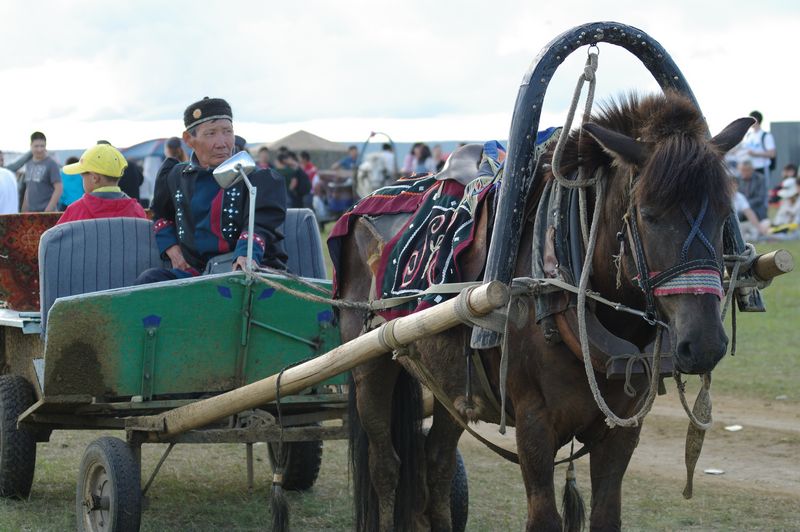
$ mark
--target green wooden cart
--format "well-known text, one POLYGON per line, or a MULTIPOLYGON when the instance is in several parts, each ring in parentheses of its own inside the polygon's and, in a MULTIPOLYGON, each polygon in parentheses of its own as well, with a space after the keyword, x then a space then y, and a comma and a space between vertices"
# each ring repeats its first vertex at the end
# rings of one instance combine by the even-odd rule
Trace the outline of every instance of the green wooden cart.
MULTIPOLYGON (((77 521, 79 530, 139 530, 142 500, 174 444, 236 442, 246 445, 248 484, 253 484, 253 443, 268 441, 271 461, 275 460, 279 440, 283 441, 284 488, 295 490, 310 489, 318 476, 324 440, 347 438, 345 371, 358 362, 337 366, 290 389, 280 398, 280 417, 275 399, 248 402, 248 408, 231 408, 203 423, 190 421, 191 430, 161 431, 159 416, 218 399, 275 376, 288 367, 324 354, 339 360, 348 349, 341 346, 334 310, 327 303, 307 300, 302 294, 320 295, 329 290, 316 221, 309 210, 289 210, 285 229, 291 270, 305 277, 231 272, 141 286, 131 286, 136 276, 148 267, 161 266, 148 221, 130 219, 96 220, 60 225, 43 234, 39 251, 41 312, 0 309, 0 333, 2 340, 0 387, 0 496, 25 499, 31 491, 38 442, 47 442, 53 430, 126 429, 127 440, 106 436, 90 443, 80 464, 76 494, 77 521), (170 443, 148 479, 141 478, 141 444, 149 442, 170 443)), ((466 476, 462 468, 455 481, 454 521, 457 530, 464 530, 467 508, 466 476)), ((379 356, 382 344, 368 335, 353 342, 370 342, 371 356, 379 356)))

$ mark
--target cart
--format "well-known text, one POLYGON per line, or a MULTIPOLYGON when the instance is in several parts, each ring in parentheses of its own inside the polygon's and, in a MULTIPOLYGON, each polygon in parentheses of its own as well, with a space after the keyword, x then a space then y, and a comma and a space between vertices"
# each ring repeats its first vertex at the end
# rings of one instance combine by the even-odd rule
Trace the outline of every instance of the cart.
MULTIPOLYGON (((283 488, 302 491, 313 486, 319 472, 323 440, 348 438, 346 374, 350 368, 387 352, 377 330, 341 346, 335 314, 323 295, 332 287, 326 277, 319 234, 313 213, 306 209, 288 210, 285 229, 290 275, 249 272, 231 272, 135 287, 132 282, 145 268, 162 266, 149 221, 133 219, 88 220, 57 226, 43 234, 39 251, 41 312, 3 310, 0 314, 3 372, 0 376, 0 496, 23 499, 31 492, 37 443, 48 441, 52 430, 125 429, 126 439, 104 436, 88 445, 79 468, 76 493, 77 524, 79 530, 138 530, 143 499, 172 448, 179 443, 241 443, 246 446, 248 485, 253 484, 253 443, 269 442, 270 458, 275 467, 279 440, 285 446, 280 454, 283 488), (141 445, 157 442, 170 444, 148 478, 141 478, 141 445)), ((397 320, 392 334, 405 343, 459 324, 453 304, 443 304, 423 314, 397 320)), ((504 304, 508 296, 506 287, 496 282, 471 291, 468 308, 484 314, 504 304)), ((455 479, 454 521, 459 531, 465 527, 467 507, 466 475, 462 467, 455 479)))

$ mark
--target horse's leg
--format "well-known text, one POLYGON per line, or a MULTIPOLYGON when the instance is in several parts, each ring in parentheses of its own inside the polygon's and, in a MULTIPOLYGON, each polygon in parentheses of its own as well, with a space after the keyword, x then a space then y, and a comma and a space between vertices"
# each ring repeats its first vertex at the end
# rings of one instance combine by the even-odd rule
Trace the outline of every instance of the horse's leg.
MULTIPOLYGON (((368 437, 368 466, 372 487, 377 495, 379 530, 393 530, 395 495, 399 479, 400 460, 392 444, 391 426, 392 414, 392 398, 400 367, 388 357, 382 357, 355 369, 353 373, 356 387, 356 403, 361 425, 368 437)), ((367 494, 358 494, 363 497, 367 494)))
POLYGON ((539 397, 531 393, 518 399, 515 403, 516 438, 520 465, 526 490, 528 505, 527 531, 561 531, 561 519, 557 510, 554 489, 553 462, 557 447, 557 437, 551 423, 541 414, 547 411, 539 397))
POLYGON ((609 431, 603 438, 592 445, 590 455, 590 465, 592 489, 592 505, 590 521, 590 531, 617 531, 621 529, 621 488, 623 476, 626 470, 633 452, 638 443, 641 427, 631 428, 618 427, 609 431))
POLYGON ((453 421, 450 415, 437 400, 434 406, 433 422, 425 442, 426 465, 428 496, 426 511, 432 531, 444 531, 449 532, 452 528, 450 505, 451 484, 456 465, 456 448, 463 429, 453 421))

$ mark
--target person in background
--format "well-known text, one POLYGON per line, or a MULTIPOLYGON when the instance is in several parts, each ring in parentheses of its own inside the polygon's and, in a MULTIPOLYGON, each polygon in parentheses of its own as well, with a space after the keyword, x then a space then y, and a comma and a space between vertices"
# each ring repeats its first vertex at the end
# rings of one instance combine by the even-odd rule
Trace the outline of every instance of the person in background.
POLYGON ((784 181, 788 178, 798 178, 797 169, 797 165, 790 163, 785 165, 782 171, 781 182, 769 191, 769 196, 768 201, 769 205, 775 205, 781 203, 781 198, 778 193, 781 189, 784 181))
POLYGON ((19 212, 19 201, 17 181, 13 172, 5 167, 4 153, 0 150, 0 214, 15 214, 19 212))
POLYGON ((307 205, 306 197, 311 190, 311 183, 307 175, 300 167, 299 161, 293 152, 288 151, 278 155, 276 171, 283 176, 286 188, 287 196, 287 208, 301 208, 307 205))
POLYGON ((776 147, 774 137, 770 132, 763 130, 761 126, 763 119, 763 115, 758 111, 752 111, 749 116, 755 119, 755 122, 748 131, 742 142, 742 150, 751 160, 754 171, 765 177, 767 183, 769 182, 771 158, 776 157, 776 147))
POLYGON ((310 153, 307 151, 301 151, 300 156, 301 168, 306 174, 311 183, 312 190, 314 189, 319 179, 318 174, 318 168, 312 163, 310 153))
POLYGON ((348 154, 344 157, 332 165, 332 169, 355 170, 358 158, 358 148, 354 145, 348 146, 348 154))
POLYGON ((737 179, 732 179, 734 192, 732 197, 734 209, 741 221, 740 226, 740 231, 744 240, 749 241, 753 241, 768 233, 768 221, 762 222, 751 207, 745 195, 738 190, 739 183, 737 179))
POLYGON ((772 224, 775 227, 792 224, 796 224, 800 222, 800 187, 798 187, 797 179, 793 177, 787 177, 782 182, 778 195, 781 199, 780 205, 773 219, 772 224))
POLYGON ((137 200, 129 197, 119 188, 119 182, 128 164, 123 155, 115 148, 107 144, 98 144, 85 151, 77 162, 66 165, 62 170, 65 175, 80 175, 85 193, 80 199, 71 203, 58 221, 56 225, 74 221, 103 218, 127 217, 147 219, 144 210, 137 200))
POLYGON ((22 202, 22 212, 52 212, 57 210, 59 199, 62 193, 62 186, 59 168, 56 162, 47 155, 45 134, 37 131, 30 136, 32 158, 26 165, 24 178, 25 190, 22 202))
POLYGON ((261 169, 271 169, 274 167, 270 160, 270 152, 268 146, 263 146, 258 150, 257 157, 257 167, 261 169))
POLYGON ((436 164, 433 158, 430 148, 425 144, 420 144, 416 150, 413 173, 419 175, 429 173, 434 173, 436 170, 436 164))
POLYGON ((436 164, 436 173, 441 172, 445 164, 449 154, 444 153, 441 146, 437 144, 433 147, 432 152, 433 159, 436 164))
POLYGON ((164 143, 164 152, 165 158, 158 171, 155 182, 154 189, 158 187, 158 183, 168 175, 174 166, 188 161, 188 157, 183 149, 181 139, 177 137, 171 137, 164 143))
MULTIPOLYGON (((124 174, 119 181, 119 186, 123 192, 133 199, 139 200, 140 188, 144 181, 142 170, 135 162, 130 161, 125 170, 124 174)), ((97 144, 111 145, 109 141, 105 140, 98 140, 97 144)))
POLYGON ((763 220, 767 218, 767 192, 766 179, 764 175, 756 172, 752 163, 748 158, 740 162, 738 166, 738 172, 739 176, 738 185, 738 189, 745 197, 759 220, 763 220))
POLYGON ((388 143, 383 143, 380 154, 383 159, 385 169, 388 174, 389 178, 387 182, 390 182, 396 180, 398 176, 398 170, 396 164, 396 159, 392 144, 388 143))
POLYGON ((234 154, 243 151, 247 151, 246 145, 247 143, 246 139, 238 135, 235 135, 234 146, 234 154))
MULTIPOLYGON (((70 205, 82 197, 84 190, 83 183, 80 175, 72 174, 66 174, 62 168, 61 172, 62 188, 62 192, 58 206, 58 210, 63 211, 70 205)), ((71 165, 80 161, 77 157, 71 156, 66 161, 66 165, 71 165)))
POLYGON ((418 143, 413 144, 409 152, 404 159, 402 170, 401 170, 403 175, 408 176, 414 173, 414 168, 416 156, 418 149, 422 144, 421 142, 416 142, 418 143))

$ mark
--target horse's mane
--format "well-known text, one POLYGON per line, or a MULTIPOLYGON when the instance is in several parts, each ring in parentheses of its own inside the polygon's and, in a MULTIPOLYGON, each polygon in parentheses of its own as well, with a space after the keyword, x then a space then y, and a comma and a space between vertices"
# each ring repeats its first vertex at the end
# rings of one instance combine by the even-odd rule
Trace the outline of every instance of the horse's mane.
MULTIPOLYGON (((651 148, 650 155, 645 165, 637 170, 639 175, 634 192, 637 203, 644 202, 658 209, 668 209, 682 203, 693 208, 705 197, 709 197, 709 207, 719 212, 730 208, 732 192, 728 175, 724 167, 722 156, 707 138, 707 126, 700 112, 688 98, 676 92, 669 91, 663 94, 641 95, 634 92, 600 104, 590 121, 608 129, 649 144, 651 148)), ((600 167, 625 166, 614 159, 587 133, 573 130, 566 146, 561 167, 565 174, 576 170, 580 161, 589 177, 600 167)))

